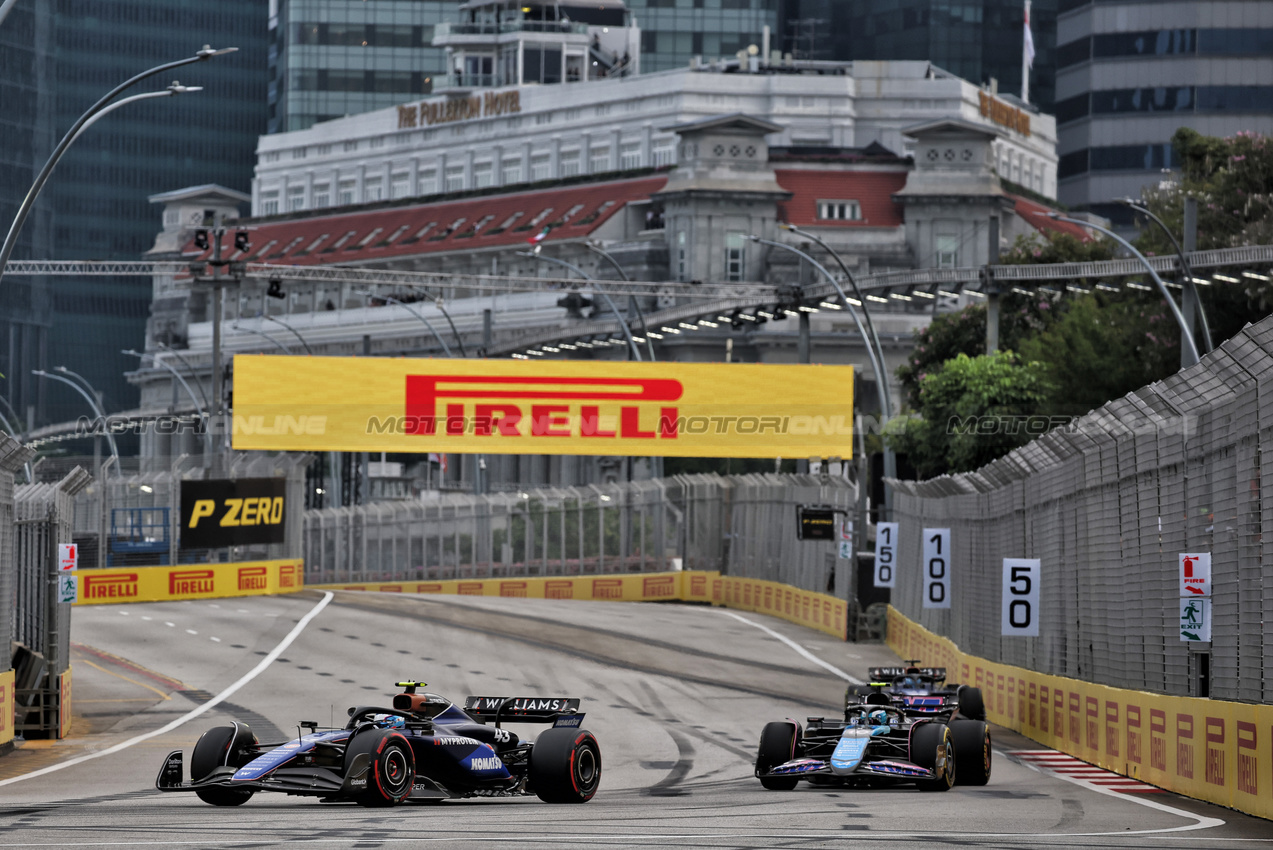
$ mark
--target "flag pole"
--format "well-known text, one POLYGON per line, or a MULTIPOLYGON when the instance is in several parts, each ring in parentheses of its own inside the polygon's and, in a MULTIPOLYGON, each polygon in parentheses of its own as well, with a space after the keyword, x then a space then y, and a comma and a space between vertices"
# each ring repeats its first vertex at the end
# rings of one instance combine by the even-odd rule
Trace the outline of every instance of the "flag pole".
POLYGON ((1028 104, 1030 100, 1029 95, 1029 78, 1034 56, 1034 47, 1030 20, 1031 0, 1024 0, 1024 24, 1022 62, 1022 84, 1021 97, 1023 102, 1028 104))

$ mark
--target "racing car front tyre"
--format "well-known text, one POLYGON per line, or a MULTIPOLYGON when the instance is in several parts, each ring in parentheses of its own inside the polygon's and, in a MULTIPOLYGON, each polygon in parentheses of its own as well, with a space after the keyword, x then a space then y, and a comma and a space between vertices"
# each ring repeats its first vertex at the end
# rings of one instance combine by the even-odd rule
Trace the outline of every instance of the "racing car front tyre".
POLYGON ((599 785, 602 764, 599 744, 589 731, 560 727, 546 730, 538 736, 530 752, 528 774, 530 788, 542 800, 549 803, 585 803, 593 797, 599 785))
POLYGON ((403 801, 412 791, 415 776, 414 755, 408 740, 401 733, 394 730, 368 730, 356 735, 349 743, 345 756, 346 770, 351 767, 356 756, 366 754, 369 761, 367 769, 365 790, 353 798, 360 805, 370 807, 393 806, 403 801))
POLYGON ((991 739, 988 725, 981 721, 955 719, 949 726, 955 747, 959 785, 982 786, 987 784, 990 778, 992 763, 991 739))
POLYGON ((970 720, 981 721, 986 721, 986 714, 982 692, 980 688, 964 685, 958 689, 957 695, 958 711, 961 716, 970 720))
POLYGON ((957 775, 957 748, 954 743, 950 728, 944 724, 935 722, 926 722, 916 725, 911 734, 910 759, 914 764, 939 772, 935 778, 917 781, 918 788, 925 791, 947 791, 955 784, 957 775), (944 746, 944 758, 939 757, 944 746))
POLYGON ((762 731, 756 765, 756 771, 763 787, 769 790, 793 790, 798 784, 798 777, 759 775, 777 766, 798 757, 801 749, 801 732, 799 724, 792 721, 774 721, 766 724, 762 731))
MULTIPOLYGON (((247 724, 236 724, 229 726, 220 726, 207 730, 196 742, 191 757, 191 779, 195 782, 206 777, 215 769, 222 766, 241 767, 252 759, 251 753, 257 742, 247 724)), ((237 806, 246 803, 255 793, 251 790, 212 786, 196 789, 195 793, 203 802, 216 806, 237 806)))

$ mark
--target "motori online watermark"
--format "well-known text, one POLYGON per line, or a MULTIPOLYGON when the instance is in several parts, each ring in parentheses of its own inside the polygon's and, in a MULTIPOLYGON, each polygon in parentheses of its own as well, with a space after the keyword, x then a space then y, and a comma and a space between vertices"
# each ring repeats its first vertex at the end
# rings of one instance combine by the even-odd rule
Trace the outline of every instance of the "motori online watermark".
POLYGON ((1102 419, 1091 416, 1076 417, 1038 414, 990 414, 986 415, 952 416, 947 421, 947 436, 1000 437, 1021 437, 1032 438, 1055 432, 1068 435, 1096 437, 1111 437, 1139 435, 1151 435, 1188 437, 1196 432, 1195 416, 1178 416, 1155 418, 1142 417, 1132 421, 1102 419))
MULTIPOLYGON (((561 412, 539 417, 521 417, 508 421, 499 416, 447 416, 425 417, 402 416, 368 417, 365 434, 403 434, 435 430, 453 436, 571 436, 582 431, 584 436, 630 436, 625 432, 627 424, 616 417, 580 417, 561 412)), ((657 427, 660 436, 673 439, 678 435, 762 435, 766 434, 847 436, 853 433, 854 417, 850 415, 790 415, 786 416, 716 415, 662 416, 651 414, 649 420, 639 427, 657 427)))
POLYGON ((205 435, 207 428, 206 422, 200 417, 192 415, 158 415, 147 417, 111 416, 91 418, 86 416, 79 417, 75 426, 75 436, 101 436, 108 433, 114 436, 126 434, 141 435, 155 434, 162 435, 179 435, 186 434, 205 435))

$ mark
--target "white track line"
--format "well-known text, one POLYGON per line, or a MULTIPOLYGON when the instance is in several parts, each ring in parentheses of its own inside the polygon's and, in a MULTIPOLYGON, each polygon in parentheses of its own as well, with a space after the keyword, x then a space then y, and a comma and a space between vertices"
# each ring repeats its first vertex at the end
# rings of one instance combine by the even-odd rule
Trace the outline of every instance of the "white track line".
POLYGON ((304 629, 331 600, 335 594, 324 591, 324 596, 295 626, 272 651, 268 654, 251 670, 223 691, 186 714, 153 731, 137 736, 103 750, 80 756, 58 764, 0 781, 0 787, 47 774, 97 758, 118 752, 136 744, 166 733, 205 713, 231 696, 263 672, 300 634, 304 629))
POLYGON ((803 657, 851 684, 860 685, 867 684, 862 680, 858 679, 814 655, 794 641, 762 624, 750 620, 728 610, 712 609, 756 628, 787 645, 803 657))

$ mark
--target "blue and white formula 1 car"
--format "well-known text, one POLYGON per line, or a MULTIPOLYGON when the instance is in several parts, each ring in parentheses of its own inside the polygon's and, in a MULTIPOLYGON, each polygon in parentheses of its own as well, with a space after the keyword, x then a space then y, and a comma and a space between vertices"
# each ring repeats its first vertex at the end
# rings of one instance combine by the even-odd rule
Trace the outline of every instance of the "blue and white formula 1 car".
POLYGON ((261 744, 244 723, 215 727, 202 734, 191 753, 190 782, 184 781, 183 754, 179 749, 166 757, 155 783, 160 791, 192 791, 204 802, 219 806, 240 806, 260 790, 319 797, 325 802, 351 801, 367 806, 392 806, 407 800, 445 799, 450 797, 535 795, 549 803, 584 803, 595 795, 601 774, 601 753, 595 737, 581 727, 584 715, 578 711, 579 699, 469 696, 463 710, 441 695, 417 692, 424 682, 398 682, 403 691, 393 698, 392 708, 364 706, 349 708, 349 720, 343 729, 320 729, 314 721, 299 724, 310 732, 288 742, 261 744), (505 722, 552 723, 532 744, 501 725, 505 722))
POLYGON ((812 784, 851 787, 874 787, 911 783, 926 791, 946 791, 956 784, 983 785, 990 779, 990 735, 984 722, 963 720, 947 725, 943 720, 910 716, 876 694, 881 704, 847 704, 843 721, 809 717, 803 730, 795 720, 769 722, 762 731, 755 773, 765 788, 772 790, 792 790, 802 778, 812 784))

